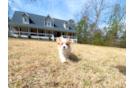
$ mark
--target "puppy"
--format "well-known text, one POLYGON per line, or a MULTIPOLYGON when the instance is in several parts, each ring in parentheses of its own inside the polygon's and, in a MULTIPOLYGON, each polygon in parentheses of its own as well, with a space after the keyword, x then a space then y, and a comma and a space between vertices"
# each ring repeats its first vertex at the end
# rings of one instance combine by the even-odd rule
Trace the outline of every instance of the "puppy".
POLYGON ((63 61, 63 63, 66 62, 69 57, 69 56, 71 52, 71 47, 70 43, 71 45, 70 38, 69 36, 68 39, 61 38, 57 37, 56 41, 58 45, 59 55, 62 63, 63 61))

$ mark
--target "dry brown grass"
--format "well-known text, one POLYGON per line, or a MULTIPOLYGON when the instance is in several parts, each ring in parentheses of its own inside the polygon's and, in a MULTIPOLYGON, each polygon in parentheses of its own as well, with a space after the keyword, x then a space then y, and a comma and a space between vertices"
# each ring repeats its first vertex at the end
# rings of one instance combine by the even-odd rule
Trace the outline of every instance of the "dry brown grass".
POLYGON ((24 88, 28 88, 28 86, 31 88, 50 88, 54 87, 63 88, 125 88, 126 86, 126 49, 109 47, 98 46, 79 44, 71 44, 72 48, 72 53, 70 57, 70 60, 68 60, 68 63, 61 63, 59 56, 56 42, 42 41, 37 40, 19 39, 9 38, 8 41, 8 82, 9 88, 22 88, 24 85, 24 88))

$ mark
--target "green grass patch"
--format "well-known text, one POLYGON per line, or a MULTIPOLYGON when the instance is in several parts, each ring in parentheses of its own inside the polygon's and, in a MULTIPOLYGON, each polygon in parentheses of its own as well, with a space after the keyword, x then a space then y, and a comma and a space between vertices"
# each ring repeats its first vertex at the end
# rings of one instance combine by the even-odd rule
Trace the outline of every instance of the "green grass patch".
POLYGON ((16 86, 19 86, 19 83, 17 83, 16 86))
POLYGON ((15 70, 18 72, 23 68, 19 67, 15 70))
POLYGON ((22 79, 23 82, 26 82, 26 79, 22 79))
POLYGON ((44 83, 43 86, 46 86, 48 84, 44 83))
POLYGON ((8 56, 11 57, 14 55, 12 54, 10 55, 8 56))
POLYGON ((33 83, 31 82, 28 84, 33 85, 33 83))
POLYGON ((15 46, 19 46, 21 45, 17 45, 15 46))
POLYGON ((81 56, 81 54, 78 54, 78 56, 81 56))
POLYGON ((85 65, 84 63, 83 66, 87 67, 86 63, 85 65))
POLYGON ((35 78, 35 75, 30 76, 33 78, 35 78))
POLYGON ((108 80, 106 83, 107 84, 109 84, 108 80))
POLYGON ((92 85, 88 80, 87 82, 84 78, 83 81, 83 82, 85 86, 91 86, 92 85))

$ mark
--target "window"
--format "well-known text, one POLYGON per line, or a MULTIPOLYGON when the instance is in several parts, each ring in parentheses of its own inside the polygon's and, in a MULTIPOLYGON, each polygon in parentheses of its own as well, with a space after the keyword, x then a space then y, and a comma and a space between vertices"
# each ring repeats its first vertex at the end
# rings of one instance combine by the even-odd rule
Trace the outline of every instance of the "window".
POLYGON ((27 21, 27 19, 28 18, 24 17, 24 21, 27 21))
POLYGON ((51 27, 49 26, 51 26, 51 22, 49 21, 47 22, 47 26, 51 27))
POLYGON ((68 28, 68 24, 66 24, 66 28, 68 28))

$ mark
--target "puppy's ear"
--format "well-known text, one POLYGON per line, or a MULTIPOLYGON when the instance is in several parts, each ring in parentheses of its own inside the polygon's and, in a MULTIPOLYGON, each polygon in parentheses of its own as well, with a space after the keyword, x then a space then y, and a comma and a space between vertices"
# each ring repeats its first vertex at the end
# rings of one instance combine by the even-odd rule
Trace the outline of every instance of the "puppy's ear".
POLYGON ((71 43, 70 38, 68 35, 68 42, 71 43))
POLYGON ((70 37, 68 35, 68 41, 70 41, 70 37))
POLYGON ((56 39, 57 44, 59 45, 61 41, 61 40, 58 36, 56 39))

